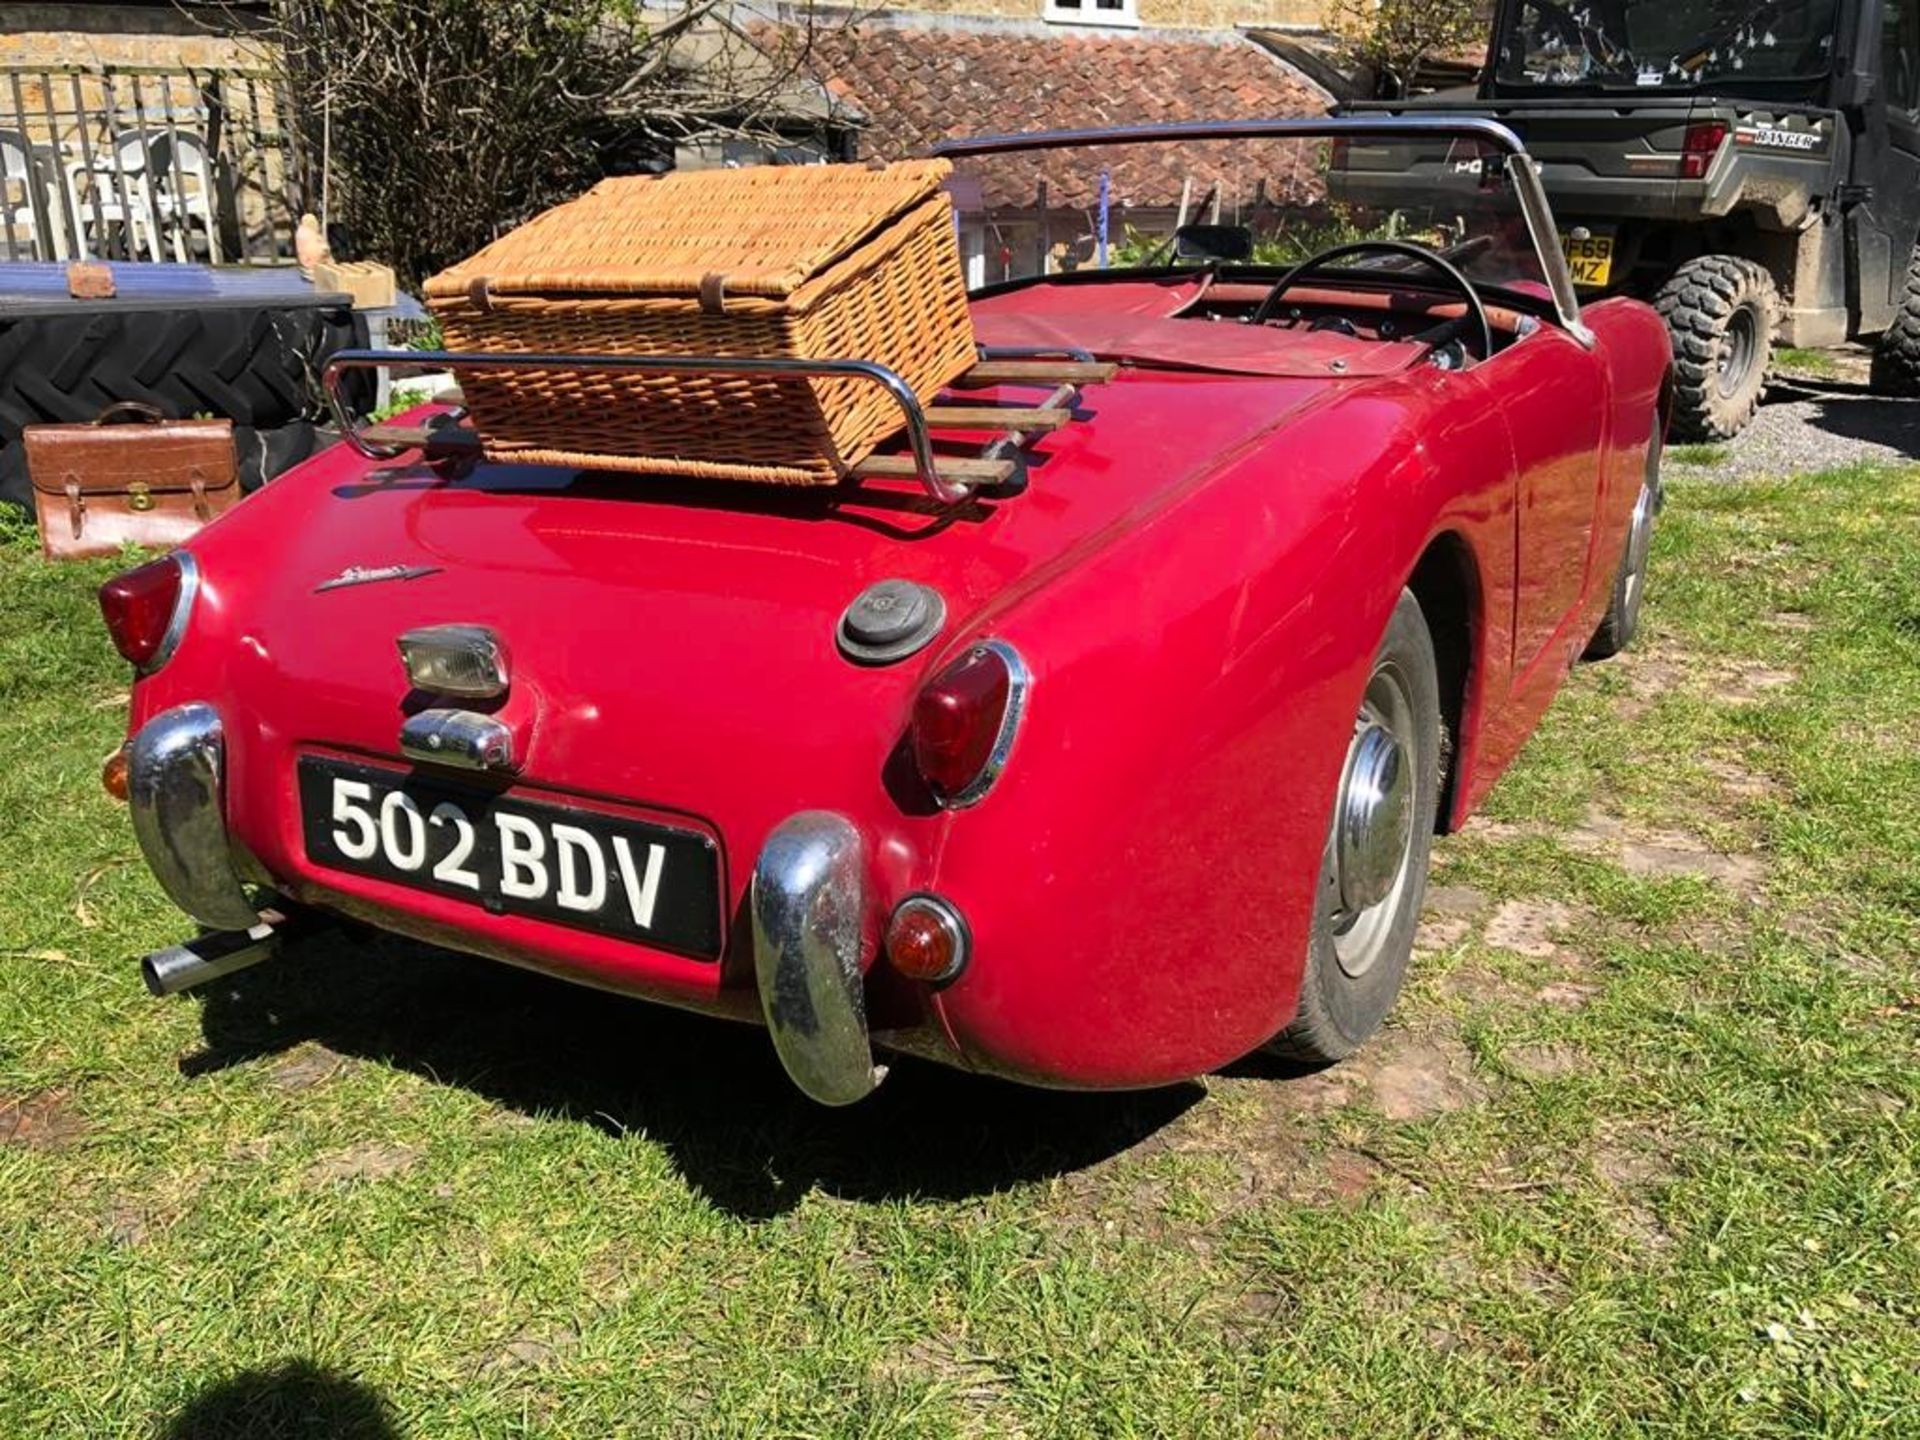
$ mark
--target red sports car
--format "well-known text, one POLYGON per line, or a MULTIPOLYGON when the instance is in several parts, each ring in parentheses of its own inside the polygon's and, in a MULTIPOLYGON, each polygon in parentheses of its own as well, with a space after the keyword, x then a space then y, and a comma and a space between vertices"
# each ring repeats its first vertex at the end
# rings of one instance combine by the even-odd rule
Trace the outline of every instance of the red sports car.
MULTIPOLYGON (((1406 975, 1435 833, 1463 824, 1525 741, 1573 663, 1626 643, 1641 605, 1672 371, 1666 331, 1650 309, 1624 298, 1579 305, 1535 170, 1515 136, 1491 122, 1426 118, 1229 123, 1004 137, 948 144, 981 362, 933 406, 857 355, 829 362, 566 357, 569 364, 864 376, 899 402, 899 437, 840 484, 812 490, 487 463, 447 403, 366 430, 268 486, 174 553, 110 581, 101 598, 115 643, 136 668, 129 743, 111 765, 148 863, 171 899, 215 934, 146 958, 148 984, 170 993, 267 956, 280 930, 321 911, 626 994, 765 1025, 793 1081, 823 1103, 855 1102, 881 1081, 886 1050, 1052 1086, 1138 1088, 1192 1076, 1264 1046, 1309 1063, 1345 1057, 1381 1024, 1406 975), (1391 210, 1342 204, 1339 173, 1358 164, 1432 176, 1391 210)), ((557 358, 406 355, 459 369, 557 358)))

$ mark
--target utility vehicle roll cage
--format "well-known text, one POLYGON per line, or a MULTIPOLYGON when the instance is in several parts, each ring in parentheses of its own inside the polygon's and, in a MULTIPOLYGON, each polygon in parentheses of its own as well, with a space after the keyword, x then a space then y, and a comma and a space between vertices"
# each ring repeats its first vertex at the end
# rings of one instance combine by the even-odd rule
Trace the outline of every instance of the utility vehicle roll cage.
MULTIPOLYGON (((982 349, 980 362, 956 383, 1052 384, 1048 398, 1032 410, 997 410, 993 407, 925 406, 895 371, 869 360, 684 356, 617 357, 603 355, 344 350, 327 360, 321 379, 341 437, 366 459, 389 460, 436 445, 474 454, 479 443, 470 431, 357 424, 344 394, 344 377, 351 371, 397 366, 431 370, 584 369, 623 373, 703 373, 799 379, 856 379, 884 388, 900 409, 908 456, 873 456, 852 469, 853 478, 885 476, 916 479, 937 503, 952 505, 990 488, 1005 492, 1025 483, 1021 451, 1030 437, 1070 422, 1078 385, 1110 378, 1116 367, 1075 349, 982 349), (976 458, 937 455, 930 432, 944 429, 999 433, 976 458)), ((1483 142, 1505 158, 1505 174, 1511 180, 1561 327, 1582 344, 1592 346, 1537 168, 1517 135, 1504 124, 1478 117, 1396 116, 1187 122, 958 138, 936 144, 929 153, 941 157, 983 156, 1034 150, 1181 141, 1354 138, 1390 141, 1453 137, 1483 142)))

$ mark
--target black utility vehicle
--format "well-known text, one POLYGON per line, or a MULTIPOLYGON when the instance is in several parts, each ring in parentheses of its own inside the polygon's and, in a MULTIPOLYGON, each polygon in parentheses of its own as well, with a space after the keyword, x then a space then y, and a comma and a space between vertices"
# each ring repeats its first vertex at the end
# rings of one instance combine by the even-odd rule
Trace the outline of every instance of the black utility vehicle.
MULTIPOLYGON (((1348 111, 1440 109, 1493 116, 1520 132, 1540 165, 1577 281, 1592 292, 1625 291, 1654 300, 1672 327, 1678 363, 1674 437, 1694 441, 1728 439, 1752 419, 1775 342, 1812 347, 1878 337, 1874 383, 1891 394, 1920 392, 1920 0, 1498 0, 1487 67, 1477 88, 1400 101, 1352 102, 1348 111)), ((1355 151, 1334 177, 1335 199, 1368 200, 1368 170, 1409 159, 1355 151)), ((1416 163, 1464 170, 1471 164, 1451 154, 1412 157, 1416 163)))

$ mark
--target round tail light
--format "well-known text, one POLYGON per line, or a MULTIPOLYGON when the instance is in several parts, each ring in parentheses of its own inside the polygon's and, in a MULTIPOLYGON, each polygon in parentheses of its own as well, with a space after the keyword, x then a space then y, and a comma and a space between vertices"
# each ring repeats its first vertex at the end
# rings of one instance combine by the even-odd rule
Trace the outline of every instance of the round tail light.
POLYGON ((915 698, 910 725, 911 748, 916 768, 942 804, 950 808, 969 806, 984 797, 1004 768, 1026 703, 1030 675, 1017 651, 1002 641, 985 641, 970 648, 935 674, 915 698))
POLYGON ((885 941, 886 958, 895 970, 907 978, 934 984, 945 984, 957 978, 967 963, 970 947, 970 932, 963 917, 950 903, 937 896, 916 893, 899 902, 889 921, 885 941))

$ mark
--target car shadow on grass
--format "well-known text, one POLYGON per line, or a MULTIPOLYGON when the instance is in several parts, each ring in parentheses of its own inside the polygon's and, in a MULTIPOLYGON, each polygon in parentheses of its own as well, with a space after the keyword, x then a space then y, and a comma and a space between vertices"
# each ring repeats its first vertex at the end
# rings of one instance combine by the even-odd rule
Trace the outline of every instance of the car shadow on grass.
POLYGON ((522 1115, 583 1123, 615 1137, 638 1133, 667 1148, 687 1182, 718 1207, 745 1218, 783 1214, 813 1188, 853 1200, 968 1198, 1086 1168, 1142 1142, 1185 1111, 1205 1093, 1198 1084, 1119 1094, 1077 1094, 1034 1090, 907 1059, 892 1059, 893 1073, 872 1098, 839 1111, 808 1102, 786 1078, 763 1031, 600 992, 506 966, 392 938, 323 930, 289 943, 279 957, 200 991, 205 1049, 181 1062, 191 1077, 271 1056, 306 1042, 468 1089, 522 1115))
POLYGON ((160 1440, 318 1440, 400 1440, 402 1433, 390 1406, 377 1392, 354 1380, 305 1361, 291 1361, 269 1368, 243 1371, 204 1387, 174 1414, 162 1418, 154 1432, 160 1440))

